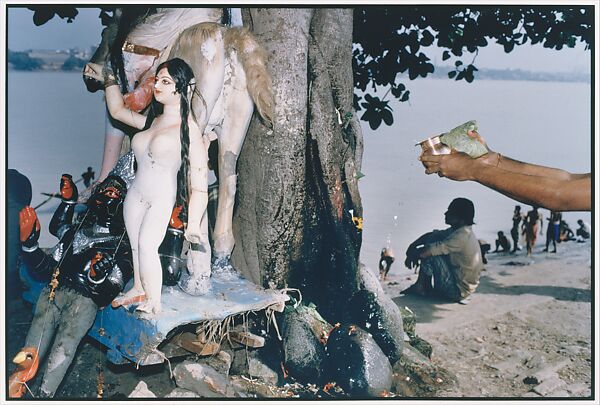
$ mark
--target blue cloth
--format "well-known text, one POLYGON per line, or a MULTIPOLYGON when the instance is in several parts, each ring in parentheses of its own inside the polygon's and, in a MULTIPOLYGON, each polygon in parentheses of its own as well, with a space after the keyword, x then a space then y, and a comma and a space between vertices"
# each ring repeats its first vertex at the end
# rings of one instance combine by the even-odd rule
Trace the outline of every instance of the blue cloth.
POLYGON ((32 194, 32 187, 28 178, 13 168, 7 171, 7 225, 7 243, 6 245, 8 262, 5 277, 7 298, 11 300, 19 298, 21 290, 18 267, 21 260, 21 245, 19 237, 19 212, 26 206, 31 204, 32 194))

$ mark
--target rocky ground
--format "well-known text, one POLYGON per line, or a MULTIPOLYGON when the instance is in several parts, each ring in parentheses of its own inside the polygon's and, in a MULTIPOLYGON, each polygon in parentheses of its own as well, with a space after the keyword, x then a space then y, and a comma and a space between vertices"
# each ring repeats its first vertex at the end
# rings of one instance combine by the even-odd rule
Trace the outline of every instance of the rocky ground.
MULTIPOLYGON (((591 247, 589 243, 581 244, 571 242, 560 244, 558 255, 536 251, 530 259, 520 252, 516 255, 490 255, 478 289, 468 306, 412 296, 404 296, 399 293, 416 279, 416 275, 396 262, 383 286, 385 291, 401 308, 408 307, 416 315, 416 334, 430 343, 433 349, 430 361, 416 353, 413 364, 421 364, 414 373, 408 373, 406 368, 395 367, 395 381, 389 396, 442 398, 451 397, 505 398, 553 397, 588 398, 592 395, 592 366, 591 247)), ((89 339, 84 342, 58 394, 62 398, 96 398, 99 385, 104 399, 125 399, 135 391, 142 396, 198 397, 181 387, 183 381, 181 360, 156 366, 142 367, 138 370, 132 365, 116 367, 107 362, 101 347, 89 339), (171 370, 178 374, 178 378, 170 378, 171 370)), ((335 386, 326 392, 320 387, 294 384, 265 370, 262 379, 235 376, 233 386, 240 396, 255 397, 326 397, 335 395, 335 386)), ((6 356, 8 362, 21 346, 31 319, 31 308, 21 303, 11 303, 7 310, 6 324, 7 328, 6 356)), ((255 375, 260 373, 260 364, 254 370, 255 375)), ((36 383, 31 386, 35 393, 36 383)))

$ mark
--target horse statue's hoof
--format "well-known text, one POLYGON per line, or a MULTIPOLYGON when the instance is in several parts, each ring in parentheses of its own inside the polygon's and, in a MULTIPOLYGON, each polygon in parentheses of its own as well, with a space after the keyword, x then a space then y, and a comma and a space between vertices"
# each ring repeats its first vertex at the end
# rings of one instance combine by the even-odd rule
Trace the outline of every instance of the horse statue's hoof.
POLYGON ((211 283, 210 279, 208 275, 202 275, 194 277, 191 277, 187 272, 183 272, 179 281, 178 285, 182 291, 188 294, 196 296, 204 295, 208 293, 211 287, 211 283))
POLYGON ((226 255, 224 256, 217 256, 213 257, 211 264, 211 273, 213 277, 223 280, 234 280, 242 278, 232 265, 230 255, 226 255))

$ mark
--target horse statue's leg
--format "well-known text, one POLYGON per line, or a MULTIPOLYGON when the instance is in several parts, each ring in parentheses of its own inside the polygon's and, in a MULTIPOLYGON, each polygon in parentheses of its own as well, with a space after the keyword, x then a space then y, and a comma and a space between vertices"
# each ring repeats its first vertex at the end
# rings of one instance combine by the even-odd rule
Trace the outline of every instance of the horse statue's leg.
MULTIPOLYGON (((192 112, 201 131, 206 138, 213 131, 207 127, 211 115, 215 107, 220 110, 219 103, 223 85, 225 66, 225 53, 221 28, 218 24, 210 23, 200 23, 189 28, 182 32, 171 49, 169 59, 176 57, 181 58, 187 62, 193 70, 196 82, 195 94, 192 100, 192 112)), ((192 244, 188 254, 188 267, 189 277, 183 275, 180 285, 184 291, 196 295, 205 293, 209 286, 208 281, 211 271, 211 252, 208 237, 208 222, 206 209, 208 200, 208 185, 206 181, 206 198, 202 199, 203 203, 196 207, 189 207, 190 210, 201 210, 201 213, 195 212, 194 214, 202 217, 200 228, 196 234, 200 235, 200 240, 192 244)), ((198 148, 189 152, 205 154, 203 161, 208 161, 207 148, 198 148)))
POLYGON ((237 184, 236 165, 245 137, 248 126, 253 113, 254 105, 246 87, 244 70, 233 53, 230 58, 231 80, 227 81, 223 91, 224 115, 218 138, 219 147, 218 164, 218 171, 219 187, 217 216, 214 231, 214 246, 212 271, 224 275, 233 271, 230 260, 231 253, 235 244, 232 228, 233 211, 237 184))
POLYGON ((230 259, 235 242, 232 230, 232 220, 237 182, 236 165, 253 111, 254 106, 265 121, 271 125, 273 115, 274 103, 270 76, 266 68, 267 54, 248 29, 240 27, 224 29, 224 38, 227 56, 225 84, 223 91, 223 120, 218 138, 219 146, 219 159, 218 168, 219 185, 218 208, 214 234, 213 273, 230 274, 234 272, 230 259))

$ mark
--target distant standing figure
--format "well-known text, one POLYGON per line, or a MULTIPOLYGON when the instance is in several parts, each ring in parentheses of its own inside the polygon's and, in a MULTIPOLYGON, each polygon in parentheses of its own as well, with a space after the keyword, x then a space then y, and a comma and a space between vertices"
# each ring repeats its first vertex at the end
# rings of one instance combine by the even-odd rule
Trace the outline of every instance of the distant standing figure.
POLYGON ((548 223, 546 235, 546 246, 544 250, 546 252, 548 251, 550 243, 552 243, 554 250, 550 253, 556 253, 556 242, 559 238, 560 232, 560 225, 562 218, 562 213, 558 212, 552 211, 548 219, 548 223))
POLYGON ((498 234, 498 237, 495 242, 495 249, 493 253, 502 252, 509 252, 511 247, 509 241, 502 231, 498 231, 497 236, 498 234))
POLYGON ((534 246, 536 242, 538 231, 543 225, 543 219, 539 212, 537 206, 533 206, 532 210, 530 210, 524 220, 524 233, 526 237, 527 252, 527 256, 531 256, 534 246))
POLYGON ((591 226, 582 220, 580 218, 577 222, 579 226, 579 227, 576 231, 576 235, 578 236, 578 240, 580 241, 585 240, 590 238, 591 234, 591 226))
POLYGON ((486 255, 491 249, 491 244, 486 241, 482 239, 478 239, 479 244, 480 246, 481 256, 483 264, 487 264, 488 262, 486 256, 486 255))
POLYGON ((513 247, 512 252, 515 252, 520 249, 518 242, 519 240, 519 226, 523 217, 520 205, 516 205, 514 211, 512 219, 513 223, 511 230, 511 235, 513 242, 513 247))
POLYGON ((379 266, 380 280, 385 281, 388 273, 391 267, 391 266, 395 259, 394 254, 391 248, 387 247, 382 249, 380 258, 379 262, 379 266))
POLYGON ((90 186, 91 185, 91 181, 95 179, 95 173, 92 169, 92 167, 88 167, 86 172, 82 173, 82 177, 86 188, 90 186))

